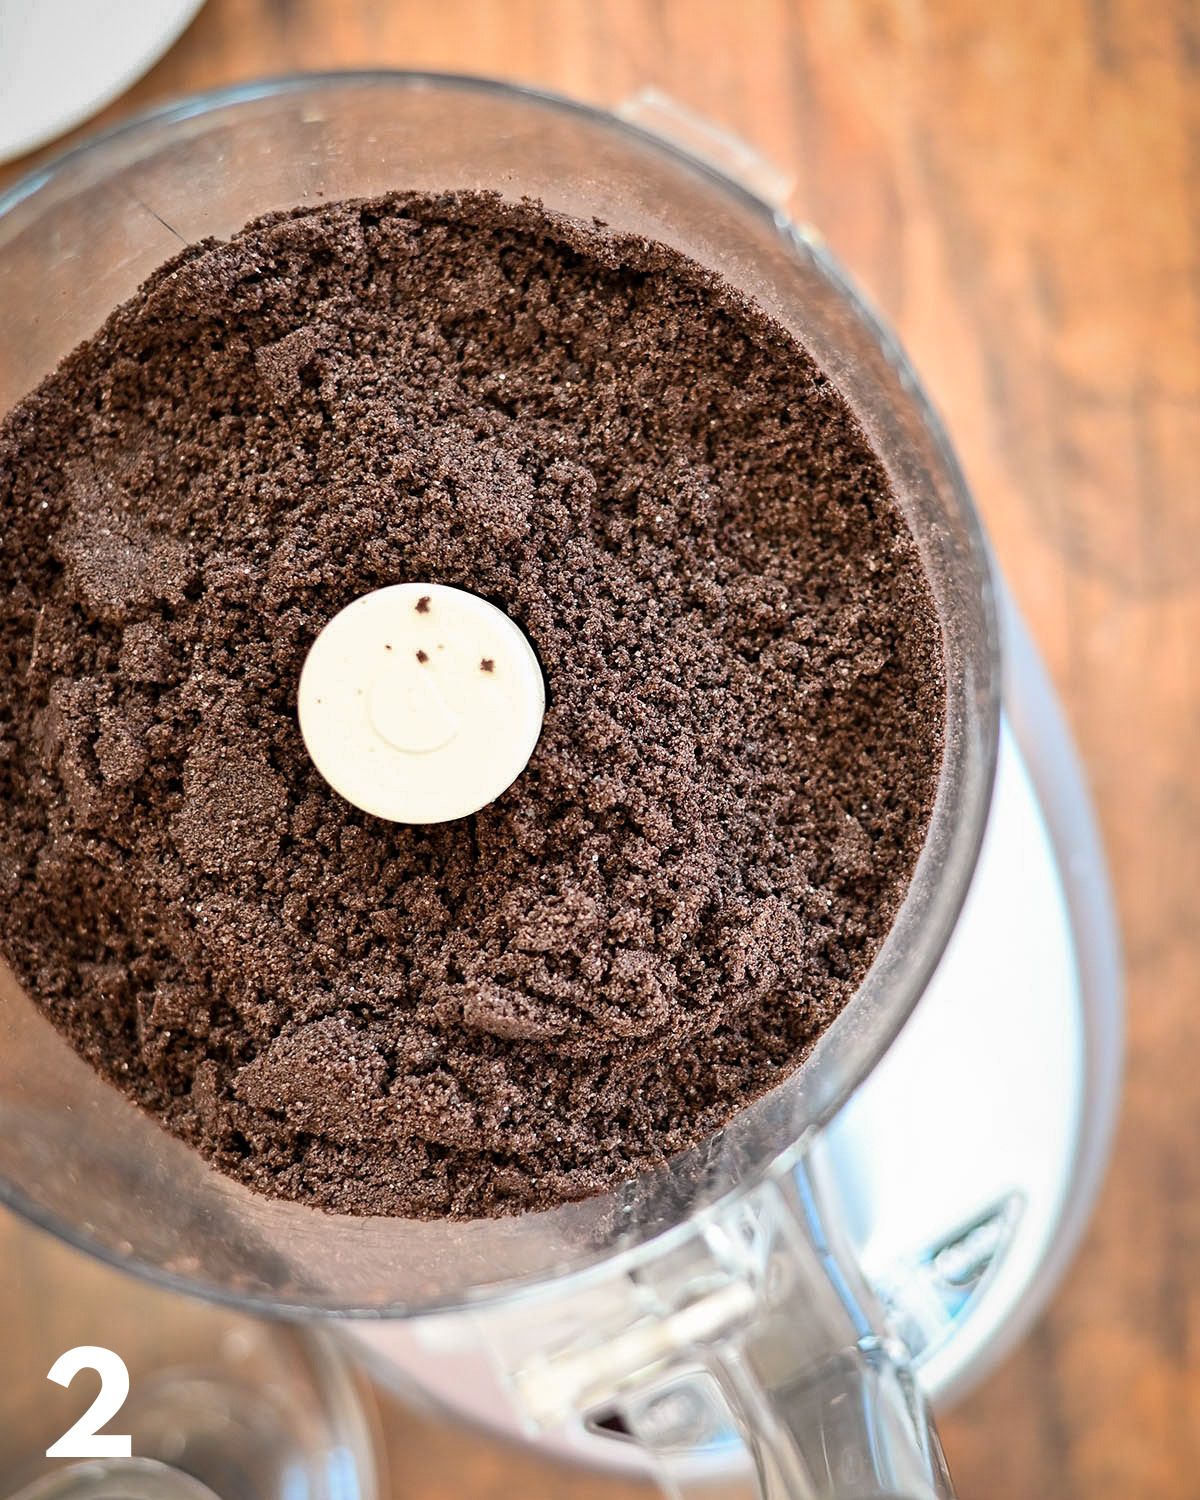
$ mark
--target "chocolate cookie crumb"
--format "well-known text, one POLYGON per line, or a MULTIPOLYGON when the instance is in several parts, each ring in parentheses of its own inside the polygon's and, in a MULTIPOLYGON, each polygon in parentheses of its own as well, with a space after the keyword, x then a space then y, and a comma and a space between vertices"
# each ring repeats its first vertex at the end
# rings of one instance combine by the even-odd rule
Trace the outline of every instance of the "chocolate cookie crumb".
POLYGON ((481 194, 398 195, 269 215, 227 241, 189 246, 0 424, 0 858, 5 904, 0 945, 19 978, 84 1058, 218 1166, 259 1190, 354 1214, 473 1217, 547 1207, 605 1189, 701 1140, 798 1065, 865 975, 903 897, 927 827, 940 760, 944 700, 940 632, 914 543, 856 419, 792 337, 728 286, 668 248, 481 194), (549 689, 543 734, 527 770, 497 802, 461 822, 411 828, 371 819, 335 795, 308 760, 295 718, 296 687, 308 648, 330 618, 359 595, 419 577, 497 600, 537 648, 549 689))

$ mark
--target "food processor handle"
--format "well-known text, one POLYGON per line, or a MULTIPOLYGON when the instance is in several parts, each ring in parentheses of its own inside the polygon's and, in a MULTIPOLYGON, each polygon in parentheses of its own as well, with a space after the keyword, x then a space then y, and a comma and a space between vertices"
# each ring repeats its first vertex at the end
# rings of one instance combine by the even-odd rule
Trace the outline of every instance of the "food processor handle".
MULTIPOLYGON (((675 1284, 705 1285, 706 1290, 656 1324, 656 1335, 673 1343, 677 1355, 659 1363, 657 1376, 626 1395, 620 1410, 626 1426, 652 1455, 665 1492, 677 1497, 689 1494, 707 1468, 696 1457, 731 1440, 733 1427, 756 1466, 761 1500, 952 1500, 953 1492, 944 1457, 905 1345, 888 1332, 887 1322, 844 1235, 832 1191, 823 1194, 814 1159, 802 1150, 789 1165, 703 1228, 709 1274, 705 1278, 698 1262, 674 1266, 675 1284), (727 1274, 723 1283, 710 1274, 717 1265, 727 1274)), ((649 1271, 660 1299, 670 1296, 670 1283, 649 1271)))
POLYGON ((830 1358, 821 1365, 769 1381, 755 1365, 756 1338, 750 1339, 745 1358, 727 1365, 719 1378, 732 1407, 736 1404, 743 1434, 757 1470, 761 1500, 952 1500, 953 1492, 942 1452, 923 1398, 905 1364, 880 1345, 862 1345, 830 1358))
POLYGON ((764 1499, 847 1500, 944 1500, 954 1494, 940 1443, 903 1343, 886 1332, 886 1319, 841 1228, 841 1217, 825 1191, 811 1153, 806 1152, 773 1184, 775 1196, 758 1231, 771 1247, 761 1281, 758 1311, 729 1355, 718 1348, 715 1372, 734 1403, 743 1407, 750 1446, 756 1457, 764 1499))

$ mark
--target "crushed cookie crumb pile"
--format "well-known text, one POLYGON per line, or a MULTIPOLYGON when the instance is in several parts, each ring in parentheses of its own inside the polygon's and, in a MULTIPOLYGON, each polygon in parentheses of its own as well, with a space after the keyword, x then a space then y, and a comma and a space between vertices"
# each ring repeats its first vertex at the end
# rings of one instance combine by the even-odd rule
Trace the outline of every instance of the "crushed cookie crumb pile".
POLYGON ((0 891, 3 953, 41 1007, 89 1063, 222 1169, 261 1191, 348 1213, 470 1217, 540 1209, 603 1190, 697 1142, 795 1068, 861 982, 903 898, 929 821, 940 758, 944 697, 940 631, 917 553, 882 467, 848 408, 791 336, 720 280, 666 247, 479 194, 399 195, 269 215, 225 242, 203 241, 165 266, 0 424, 0 891), (429 828, 393 825, 358 812, 329 789, 303 749, 294 702, 305 653, 328 619, 359 595, 412 577, 453 585, 498 602, 535 645, 549 694, 534 758, 508 792, 473 817, 429 828))

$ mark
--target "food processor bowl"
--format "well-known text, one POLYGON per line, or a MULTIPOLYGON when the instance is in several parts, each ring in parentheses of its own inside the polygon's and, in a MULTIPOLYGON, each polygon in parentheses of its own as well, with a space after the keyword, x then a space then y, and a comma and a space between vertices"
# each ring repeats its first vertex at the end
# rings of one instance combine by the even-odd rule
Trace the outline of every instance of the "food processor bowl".
POLYGON ((242 86, 177 104, 113 130, 30 175, 0 200, 0 411, 11 408, 165 259, 203 236, 226 236, 268 210, 402 189, 485 188, 666 242, 722 275, 765 307, 801 340, 853 407, 887 469, 920 549, 942 621, 948 668, 946 753, 928 837, 902 911, 859 992, 793 1076, 695 1150, 608 1195, 510 1219, 463 1223, 348 1218, 262 1197, 215 1171, 81 1063, 7 971, 0 975, 0 1192, 19 1211, 86 1250, 179 1288, 266 1308, 391 1315, 478 1302, 636 1252, 761 1178, 781 1154, 830 1117, 886 1050, 916 1002, 953 929, 983 834, 997 747, 999 653, 990 577, 977 523, 956 464, 905 360, 820 247, 735 183, 660 139, 612 116, 558 98, 480 80, 415 74, 367 73, 302 77, 242 86))
POLYGON ((478 79, 372 71, 253 83, 185 101, 122 126, 36 170, 0 200, 0 411, 7 411, 168 257, 204 236, 227 236, 263 212, 403 189, 485 189, 671 244, 754 299, 802 342, 851 406, 886 468, 923 560, 941 622, 947 667, 945 751, 929 833, 902 909, 859 991, 794 1074, 696 1148, 610 1193, 547 1211, 476 1222, 350 1218, 260 1196, 214 1169, 83 1064, 8 971, 0 972, 0 1194, 14 1208, 72 1244, 161 1284, 268 1312, 387 1319, 471 1309, 535 1423, 608 1399, 619 1420, 671 1469, 718 1405, 744 1433, 766 1493, 935 1496, 946 1492, 945 1471, 904 1358, 830 1217, 811 1143, 888 1050, 924 990, 952 934, 976 864, 988 814, 1000 724, 1000 657, 992 581, 980 531, 953 455, 908 363, 816 239, 727 176, 635 124, 564 99, 478 79))

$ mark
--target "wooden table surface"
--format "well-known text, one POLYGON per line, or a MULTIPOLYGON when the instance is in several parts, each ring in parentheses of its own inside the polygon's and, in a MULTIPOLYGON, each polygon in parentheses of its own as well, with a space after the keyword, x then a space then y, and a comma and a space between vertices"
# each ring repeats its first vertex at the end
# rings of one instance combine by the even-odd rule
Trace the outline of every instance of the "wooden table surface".
MULTIPOLYGON (((1129 961, 1129 1054, 1124 1111, 1113 1168, 1090 1237, 1049 1312, 1014 1356, 942 1423, 946 1445, 964 1497, 1046 1496, 1056 1500, 1180 1500, 1200 1496, 1200 1076, 1200 650, 1200 8, 1186 0, 704 0, 211 0, 172 53, 102 118, 109 121, 178 93, 282 70, 375 64, 489 73, 611 104, 649 82, 737 132, 796 175, 798 203, 897 327, 945 415, 1001 560, 1044 650, 1090 768, 1115 877, 1129 961)), ((398 1497, 617 1497, 642 1491, 575 1475, 408 1415, 391 1414, 398 1497)), ((36 1280, 75 1280, 91 1299, 120 1295, 113 1277, 4 1224, 0 1252, 20 1269, 7 1295, 36 1303, 36 1280)), ((16 1381, 19 1322, 6 1350, 4 1381, 16 1381)))

